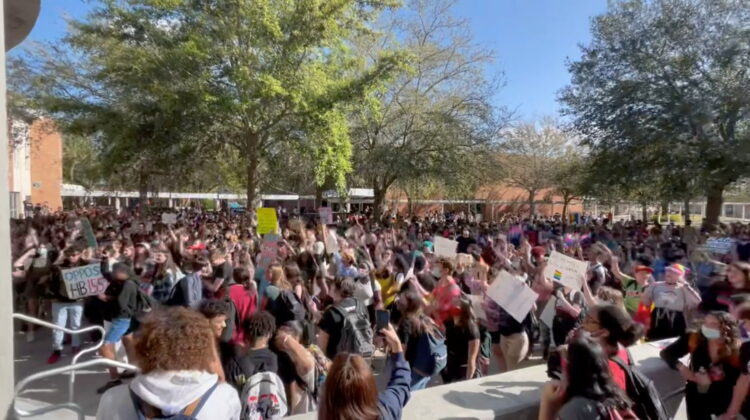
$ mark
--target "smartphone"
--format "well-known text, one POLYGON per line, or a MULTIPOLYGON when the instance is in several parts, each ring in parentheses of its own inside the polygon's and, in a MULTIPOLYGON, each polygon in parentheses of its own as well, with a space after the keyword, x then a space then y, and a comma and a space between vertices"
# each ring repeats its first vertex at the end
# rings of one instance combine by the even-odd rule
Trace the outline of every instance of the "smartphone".
POLYGON ((385 310, 376 310, 376 331, 379 331, 388 327, 390 320, 390 312, 385 310))

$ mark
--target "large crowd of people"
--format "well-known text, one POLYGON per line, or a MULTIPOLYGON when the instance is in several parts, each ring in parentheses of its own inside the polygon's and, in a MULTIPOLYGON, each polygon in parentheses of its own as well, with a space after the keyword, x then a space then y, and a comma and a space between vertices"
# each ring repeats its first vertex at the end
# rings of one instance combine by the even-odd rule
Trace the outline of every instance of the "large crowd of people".
MULTIPOLYGON (((662 359, 685 378, 688 418, 697 419, 750 417, 750 373, 750 226, 737 224, 710 229, 634 221, 615 222, 592 215, 577 217, 574 224, 557 216, 525 218, 509 215, 495 222, 479 222, 462 214, 433 214, 407 218, 394 215, 378 220, 364 214, 341 214, 333 223, 323 224, 319 216, 301 217, 279 212, 275 232, 259 235, 260 223, 243 215, 183 209, 172 220, 159 213, 120 211, 95 207, 49 213, 12 221, 13 271, 17 310, 76 330, 85 324, 107 326, 99 356, 114 360, 120 346, 139 372, 110 371, 110 379, 98 389, 101 396, 97 419, 127 420, 146 418, 270 419, 316 411, 319 420, 399 419, 411 393, 433 384, 461 381, 522 367, 536 349, 547 364, 550 381, 541 391, 539 419, 582 419, 657 418, 661 402, 634 390, 633 379, 638 373, 627 347, 643 340, 674 339, 662 352, 662 359), (520 321, 485 293, 502 270, 530 286, 538 295, 536 306, 520 321), (553 251, 589 263, 579 290, 568 287, 543 274, 553 251), (95 263, 107 287, 72 293, 65 273, 95 263), (377 359, 386 359, 387 386, 378 388, 372 367, 377 359), (446 253, 435 248, 436 237, 455 240, 456 249, 446 253), (537 317, 550 301, 555 312, 549 325, 537 317), (687 366, 679 361, 686 354, 691 356, 687 366)), ((81 351, 81 337, 54 331, 48 364, 58 363, 63 354, 81 351)), ((34 326, 22 325, 26 340, 36 340, 34 326)))

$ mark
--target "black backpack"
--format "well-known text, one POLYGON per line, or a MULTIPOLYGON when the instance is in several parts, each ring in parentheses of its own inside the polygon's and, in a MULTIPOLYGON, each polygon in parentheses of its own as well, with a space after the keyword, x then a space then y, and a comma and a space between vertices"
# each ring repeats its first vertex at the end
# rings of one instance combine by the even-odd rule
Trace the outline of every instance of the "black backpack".
POLYGON ((298 321, 303 322, 305 321, 306 313, 304 306, 294 292, 287 290, 281 290, 279 296, 274 300, 268 302, 268 311, 274 315, 278 327, 289 321, 298 321))
POLYGON ((632 365, 632 357, 628 351, 628 358, 630 363, 625 363, 620 357, 616 356, 609 358, 624 370, 626 377, 626 387, 627 395, 633 403, 632 411, 637 415, 639 420, 669 420, 670 416, 667 413, 660 396, 652 380, 643 374, 632 365))

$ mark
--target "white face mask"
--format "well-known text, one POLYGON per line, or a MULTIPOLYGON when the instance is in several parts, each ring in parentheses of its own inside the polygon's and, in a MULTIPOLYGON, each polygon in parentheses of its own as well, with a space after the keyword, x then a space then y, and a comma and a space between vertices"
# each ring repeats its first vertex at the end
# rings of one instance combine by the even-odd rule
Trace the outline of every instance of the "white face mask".
POLYGON ((714 328, 706 327, 704 324, 701 328, 701 331, 705 338, 709 339, 710 340, 717 339, 721 338, 721 334, 719 330, 714 328))
POLYGON ((437 278, 441 278, 442 276, 442 272, 440 268, 438 267, 434 268, 433 268, 431 272, 433 276, 437 278))

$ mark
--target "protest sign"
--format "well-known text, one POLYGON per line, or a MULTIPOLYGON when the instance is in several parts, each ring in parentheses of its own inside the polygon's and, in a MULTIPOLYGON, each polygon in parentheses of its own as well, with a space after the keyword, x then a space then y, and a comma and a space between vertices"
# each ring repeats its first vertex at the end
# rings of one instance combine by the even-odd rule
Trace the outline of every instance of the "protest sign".
POLYGON ((328 230, 325 239, 325 245, 327 253, 331 254, 339 251, 338 238, 334 230, 328 230))
POLYGON ((555 251, 550 256, 544 271, 545 277, 561 284, 574 290, 579 290, 582 286, 581 281, 586 278, 588 263, 584 261, 580 261, 555 251))
POLYGON ((706 241, 705 246, 710 252, 721 255, 725 255, 731 252, 731 250, 734 245, 734 239, 727 237, 722 238, 710 238, 706 241))
POLYGON ((61 271, 67 294, 69 299, 76 299, 88 296, 103 294, 109 284, 101 273, 101 265, 98 263, 83 266, 64 270, 61 271))
POLYGON ((497 276, 487 291, 487 296, 493 300, 517 321, 522 322, 532 308, 539 295, 535 292, 522 281, 508 272, 503 270, 497 276))
POLYGON ((270 233, 276 233, 278 223, 276 210, 273 208, 258 208, 257 211, 257 230, 258 234, 263 235, 270 233))
POLYGON ((556 305, 556 297, 550 297, 539 318, 542 322, 550 328, 552 328, 553 319, 556 313, 555 307, 556 305))
POLYGON ((163 224, 170 225, 174 225, 177 223, 177 219, 178 215, 175 213, 162 213, 162 215, 161 220, 163 224))
POLYGON ((471 305, 474 313, 478 319, 487 321, 487 316, 485 311, 482 305, 483 300, 484 300, 483 296, 473 295, 467 295, 468 299, 471 301, 471 305))
POLYGON ((96 249, 98 245, 96 238, 89 220, 85 217, 80 219, 81 229, 85 239, 88 247, 96 249))
POLYGON ((435 255, 439 257, 452 258, 456 257, 457 253, 456 251, 458 244, 456 241, 438 236, 435 236, 433 242, 435 255))
POLYGON ((280 239, 279 235, 273 233, 269 233, 264 235, 260 250, 260 255, 258 261, 258 267, 265 269, 272 263, 276 260, 278 253, 280 239))
POLYGON ((320 207, 318 210, 321 223, 325 225, 332 225, 333 223, 333 216, 332 209, 329 207, 320 207))

